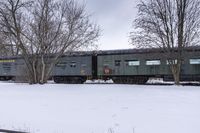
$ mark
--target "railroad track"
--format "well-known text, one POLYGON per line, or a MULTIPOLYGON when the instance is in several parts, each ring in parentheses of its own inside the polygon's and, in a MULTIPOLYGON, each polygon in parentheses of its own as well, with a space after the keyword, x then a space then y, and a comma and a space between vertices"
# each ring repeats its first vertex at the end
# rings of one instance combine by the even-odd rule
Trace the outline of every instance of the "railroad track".
POLYGON ((30 132, 17 131, 13 130, 1 129, 0 128, 0 133, 28 133, 30 132))

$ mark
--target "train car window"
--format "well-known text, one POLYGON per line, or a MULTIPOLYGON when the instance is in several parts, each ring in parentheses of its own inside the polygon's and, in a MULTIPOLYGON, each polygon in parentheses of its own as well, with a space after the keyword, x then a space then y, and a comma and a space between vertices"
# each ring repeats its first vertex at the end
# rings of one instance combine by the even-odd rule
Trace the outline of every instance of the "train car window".
POLYGON ((103 64, 104 67, 108 67, 110 65, 108 64, 103 64))
POLYGON ((9 63, 3 63, 3 69, 8 70, 12 69, 11 68, 11 64, 9 63))
POLYGON ((103 66, 106 67, 111 65, 112 63, 112 61, 104 60, 103 62, 103 66))
POLYGON ((127 63, 126 62, 127 66, 139 66, 140 65, 140 61, 136 60, 130 60, 126 61, 127 63))
POLYGON ((76 62, 71 62, 70 65, 70 67, 76 67, 76 62))
POLYGON ((177 59, 171 60, 173 59, 170 59, 166 61, 166 63, 167 65, 172 64, 177 64, 177 59))
POLYGON ((81 64, 81 67, 86 67, 88 65, 84 64, 81 64))
POLYGON ((66 66, 67 62, 58 62, 56 65, 56 67, 62 67, 66 66))
POLYGON ((195 65, 196 64, 200 64, 200 59, 190 59, 190 64, 195 65))
POLYGON ((121 64, 121 60, 115 60, 115 66, 120 66, 121 64))
POLYGON ((9 63, 3 63, 3 66, 6 67, 10 67, 12 65, 9 63))
POLYGON ((147 60, 146 63, 146 65, 160 65, 161 64, 160 60, 147 60))

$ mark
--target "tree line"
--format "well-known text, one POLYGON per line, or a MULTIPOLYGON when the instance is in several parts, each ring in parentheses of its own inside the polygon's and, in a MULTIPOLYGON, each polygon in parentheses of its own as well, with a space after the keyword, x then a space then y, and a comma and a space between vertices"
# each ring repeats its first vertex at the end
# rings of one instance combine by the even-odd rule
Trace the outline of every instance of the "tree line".
POLYGON ((32 84, 39 83, 46 83, 54 66, 57 62, 59 57, 63 55, 65 52, 70 51, 76 50, 84 47, 88 47, 94 44, 97 40, 99 36, 99 26, 95 23, 91 21, 90 16, 86 11, 85 5, 79 3, 74 0, 6 0, 0 2, 0 31, 1 53, 4 55, 21 55, 23 58, 27 67, 26 66, 26 71, 28 82, 32 84))
POLYGON ((138 10, 138 14, 136 18, 133 23, 135 29, 132 31, 130 36, 132 44, 137 47, 160 48, 164 52, 166 57, 168 60, 175 82, 175 84, 179 84, 180 82, 181 66, 183 62, 184 56, 183 54, 186 47, 195 46, 200 44, 200 0, 141 0, 137 6, 138 10))
MULTIPOLYGON (((0 1, 0 49, 1 56, 20 55, 24 58, 27 70, 28 80, 31 83, 46 83, 54 66, 58 61, 59 57, 63 55, 65 52, 80 49, 84 47, 89 47, 95 44, 100 34, 100 29, 98 25, 91 21, 91 16, 86 12, 85 5, 81 4, 74 0, 7 0, 3 1, 0 1)), ((139 48, 160 48, 165 54, 168 60, 176 84, 179 84, 180 80, 181 68, 182 62, 184 58, 183 53, 186 47, 199 45, 200 37, 200 0, 142 0, 137 4, 138 12, 137 18, 133 21, 133 30, 130 34, 131 44, 139 48)))

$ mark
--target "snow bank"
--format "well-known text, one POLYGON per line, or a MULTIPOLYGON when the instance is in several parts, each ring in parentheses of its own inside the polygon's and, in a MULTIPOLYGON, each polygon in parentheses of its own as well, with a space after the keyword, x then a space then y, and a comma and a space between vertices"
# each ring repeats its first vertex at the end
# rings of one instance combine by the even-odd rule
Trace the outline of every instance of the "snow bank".
POLYGON ((158 86, 128 85, 102 84, 89 84, 77 85, 57 84, 37 85, 33 85, 9 83, 0 83, 0 128, 23 130, 29 131, 32 133, 110 133, 110 129, 116 133, 134 133, 147 133, 200 133, 200 87, 180 86, 158 86))

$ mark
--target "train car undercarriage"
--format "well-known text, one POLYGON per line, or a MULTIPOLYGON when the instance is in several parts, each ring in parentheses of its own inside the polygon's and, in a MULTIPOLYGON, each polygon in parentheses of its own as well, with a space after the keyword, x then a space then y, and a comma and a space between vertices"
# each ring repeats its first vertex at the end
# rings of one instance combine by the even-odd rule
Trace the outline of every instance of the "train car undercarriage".
POLYGON ((101 76, 103 80, 107 80, 112 79, 114 83, 119 84, 144 84, 148 81, 149 77, 147 76, 101 76))
POLYGON ((83 84, 87 79, 87 77, 85 76, 54 76, 53 79, 55 83, 61 83, 76 84, 83 84))

